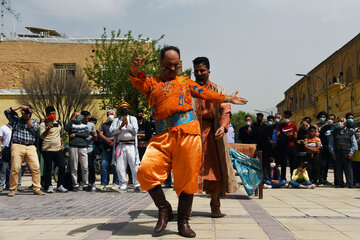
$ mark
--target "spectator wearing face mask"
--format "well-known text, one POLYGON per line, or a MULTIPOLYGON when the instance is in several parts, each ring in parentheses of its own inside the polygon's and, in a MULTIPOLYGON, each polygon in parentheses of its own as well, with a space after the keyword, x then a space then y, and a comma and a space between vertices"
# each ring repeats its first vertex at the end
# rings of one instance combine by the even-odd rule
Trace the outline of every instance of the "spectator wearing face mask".
POLYGON ((316 128, 317 136, 319 136, 320 131, 323 126, 326 126, 326 123, 328 119, 328 114, 326 112, 322 111, 317 114, 317 119, 320 121, 318 122, 314 125, 316 128))
POLYGON ((274 158, 270 158, 270 161, 268 165, 266 165, 265 175, 264 179, 265 180, 264 187, 264 188, 268 189, 273 188, 279 188, 285 185, 286 184, 286 180, 282 180, 280 174, 279 170, 277 166, 274 158))
POLYGON ((267 118, 267 125, 263 135, 263 166, 264 168, 269 165, 270 162, 270 158, 273 156, 272 151, 274 143, 272 140, 272 136, 275 128, 276 128, 274 121, 274 116, 270 115, 267 118))
POLYGON ((346 118, 340 117, 338 124, 338 129, 334 130, 331 135, 329 141, 329 150, 334 160, 335 164, 335 168, 336 174, 335 173, 336 183, 335 187, 342 187, 346 186, 352 189, 353 185, 353 180, 352 157, 353 155, 358 148, 357 143, 354 132, 347 128, 346 123, 346 118), (346 185, 344 185, 343 177, 343 173, 345 173, 346 181, 346 185))
MULTIPOLYGON (((330 155, 328 144, 329 146, 329 139, 333 130, 335 130, 335 121, 336 117, 334 114, 330 114, 326 123, 321 129, 319 135, 322 144, 322 148, 320 150, 320 174, 319 185, 331 185, 331 184, 328 180, 327 182, 327 177, 329 166, 329 164, 334 161, 333 160, 331 154, 330 155)), ((334 173, 336 172, 334 167, 334 173)))
POLYGON ((51 180, 52 167, 53 161, 57 167, 58 165, 59 175, 58 173, 57 190, 58 192, 62 192, 64 193, 68 191, 67 189, 63 187, 63 182, 65 171, 65 162, 63 150, 64 150, 64 139, 63 141, 64 128, 63 124, 59 121, 55 120, 56 116, 56 112, 54 106, 48 106, 45 110, 47 118, 45 121, 40 124, 40 136, 43 140, 42 149, 42 153, 44 160, 45 169, 44 173, 45 183, 44 190, 48 193, 52 193, 54 192, 51 180))
POLYGON ((246 115, 245 118, 245 126, 241 127, 239 130, 239 140, 241 143, 248 144, 256 144, 256 141, 252 126, 252 118, 250 115, 246 115))
POLYGON ((115 109, 108 109, 107 112, 107 119, 109 120, 101 125, 101 129, 99 133, 100 139, 102 139, 101 150, 101 182, 100 191, 106 191, 106 186, 108 183, 109 176, 111 171, 113 174, 113 184, 112 189, 116 191, 119 190, 119 180, 115 166, 112 164, 113 154, 113 146, 114 138, 111 133, 110 128, 112 123, 116 117, 115 109))
POLYGON ((354 123, 354 116, 353 114, 349 112, 349 114, 348 112, 345 116, 346 122, 346 127, 350 130, 354 132, 355 132, 355 129, 356 127, 354 123))
POLYGON ((297 162, 303 162, 307 160, 306 156, 307 154, 305 147, 305 140, 308 136, 308 132, 310 125, 307 121, 303 119, 300 125, 300 127, 297 134, 297 145, 296 143, 297 151, 297 162))
MULTIPOLYGON (((352 160, 353 171, 354 177, 353 175, 354 181, 354 186, 358 188, 360 187, 360 151, 358 150, 354 153, 352 160)), ((358 149, 359 149, 360 145, 360 128, 356 128, 355 131, 355 137, 358 145, 358 149)))
POLYGON ((69 135, 69 147, 71 172, 73 187, 74 191, 78 191, 80 189, 87 188, 88 186, 88 177, 89 173, 88 166, 88 157, 87 150, 88 144, 87 139, 90 134, 87 124, 82 123, 84 116, 79 113, 80 112, 75 112, 65 128, 69 135), (78 183, 78 163, 80 163, 82 176, 81 183, 81 188, 78 183))
POLYGON ((288 110, 284 112, 284 122, 277 126, 277 136, 279 140, 279 145, 281 149, 281 155, 280 159, 281 169, 281 178, 286 180, 286 172, 287 160, 289 160, 290 170, 290 175, 298 165, 296 157, 297 155, 296 148, 297 134, 298 130, 297 126, 293 123, 291 121, 292 112, 288 110))

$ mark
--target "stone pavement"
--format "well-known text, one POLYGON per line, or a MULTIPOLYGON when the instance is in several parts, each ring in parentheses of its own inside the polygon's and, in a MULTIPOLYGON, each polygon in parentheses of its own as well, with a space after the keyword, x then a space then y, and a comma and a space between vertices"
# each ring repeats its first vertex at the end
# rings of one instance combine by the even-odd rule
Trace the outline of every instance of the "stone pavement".
MULTIPOLYGON (((242 185, 237 193, 228 195, 226 199, 222 199, 222 212, 226 214, 225 218, 215 219, 210 218, 209 198, 205 195, 195 195, 192 215, 190 223, 192 227, 196 232, 199 239, 343 239, 359 239, 360 231, 360 189, 336 189, 332 187, 320 187, 312 190, 292 189, 264 189, 264 199, 260 200, 253 196, 246 197, 242 185)), ((93 194, 89 192, 70 192, 65 194, 57 193, 40 196, 34 196, 31 191, 20 192, 13 198, 6 197, 8 191, 4 191, 0 196, 0 239, 127 239, 151 239, 151 233, 157 221, 157 210, 147 193, 128 193, 120 194, 113 192, 97 192, 93 194)), ((172 221, 168 225, 165 235, 158 239, 185 239, 178 235, 176 221, 172 221)), ((177 197, 173 190, 167 190, 166 195, 176 213, 177 197)), ((23 186, 30 185, 29 176, 25 176, 23 186)))

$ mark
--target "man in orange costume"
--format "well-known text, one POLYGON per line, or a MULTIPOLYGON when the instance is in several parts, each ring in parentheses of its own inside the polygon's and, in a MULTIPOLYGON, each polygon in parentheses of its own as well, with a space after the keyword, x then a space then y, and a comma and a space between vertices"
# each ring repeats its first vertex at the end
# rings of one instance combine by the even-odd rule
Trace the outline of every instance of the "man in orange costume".
POLYGON ((153 232, 154 236, 162 235, 169 220, 173 218, 172 208, 165 198, 161 185, 166 179, 172 168, 174 176, 174 189, 179 197, 178 210, 178 230, 180 235, 186 237, 196 237, 195 233, 190 227, 188 222, 191 212, 193 196, 198 190, 198 177, 201 164, 202 146, 200 132, 200 127, 191 105, 191 97, 195 96, 209 100, 219 105, 223 102, 230 102, 236 104, 246 104, 246 99, 236 96, 237 92, 230 96, 222 95, 202 87, 187 77, 180 77, 176 75, 180 69, 180 52, 178 48, 171 46, 162 48, 160 59, 161 75, 156 77, 150 77, 141 72, 139 68, 147 58, 145 57, 140 58, 135 50, 135 56, 130 65, 130 81, 137 89, 145 95, 148 103, 152 108, 152 115, 155 120, 157 134, 151 139, 141 162, 137 176, 142 188, 148 191, 159 211, 158 221, 153 232))
MULTIPOLYGON (((223 217, 220 210, 220 194, 223 193, 235 192, 237 189, 237 184, 234 172, 226 144, 225 135, 229 127, 231 111, 231 107, 230 104, 224 104, 217 106, 210 102, 203 99, 194 98, 193 102, 194 108, 200 123, 201 129, 201 133, 203 144, 203 154, 202 165, 200 170, 199 187, 200 193, 204 188, 207 194, 211 194, 211 199, 210 203, 211 209, 211 217, 216 218, 223 217)), ((199 57, 193 60, 194 70, 194 75, 198 84, 208 89, 222 94, 226 94, 226 92, 223 88, 209 80, 210 70, 210 64, 208 58, 204 57, 199 57)))

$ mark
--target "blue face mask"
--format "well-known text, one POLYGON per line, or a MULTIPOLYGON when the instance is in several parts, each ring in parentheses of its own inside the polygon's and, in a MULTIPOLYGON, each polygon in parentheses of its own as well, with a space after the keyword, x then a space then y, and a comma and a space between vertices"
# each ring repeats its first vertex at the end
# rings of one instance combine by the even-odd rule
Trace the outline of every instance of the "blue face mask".
POLYGON ((274 120, 277 125, 280 121, 280 119, 274 119, 274 120))
POLYGON ((75 122, 77 124, 79 124, 80 123, 82 119, 76 119, 75 122))
POLYGON ((319 121, 322 123, 324 123, 326 120, 326 118, 322 117, 318 119, 320 120, 319 121))
POLYGON ((272 120, 271 122, 270 120, 267 124, 270 126, 274 125, 273 124, 272 120))
POLYGON ((353 124, 354 120, 355 119, 347 119, 347 121, 349 124, 353 124))

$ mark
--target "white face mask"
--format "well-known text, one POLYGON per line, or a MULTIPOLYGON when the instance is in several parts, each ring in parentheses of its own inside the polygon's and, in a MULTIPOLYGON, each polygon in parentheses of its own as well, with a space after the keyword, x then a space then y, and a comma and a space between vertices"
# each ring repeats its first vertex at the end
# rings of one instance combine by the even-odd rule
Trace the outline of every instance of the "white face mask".
POLYGON ((332 125, 333 124, 333 120, 331 119, 329 119, 328 122, 329 125, 332 125))
POLYGON ((276 163, 270 163, 270 167, 274 168, 276 165, 276 163))
POLYGON ((250 126, 251 125, 251 121, 247 121, 244 123, 248 126, 250 126))
POLYGON ((108 117, 108 121, 111 122, 114 120, 114 115, 109 115, 108 117))
POLYGON ((285 123, 288 123, 292 120, 290 118, 286 118, 284 119, 285 123))
POLYGON ((345 125, 344 122, 338 122, 338 127, 342 129, 345 125))
POLYGON ((360 138, 360 132, 356 132, 355 135, 356 133, 356 137, 360 138))

